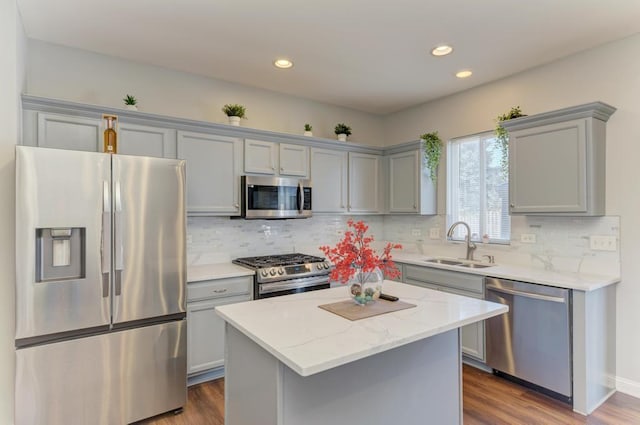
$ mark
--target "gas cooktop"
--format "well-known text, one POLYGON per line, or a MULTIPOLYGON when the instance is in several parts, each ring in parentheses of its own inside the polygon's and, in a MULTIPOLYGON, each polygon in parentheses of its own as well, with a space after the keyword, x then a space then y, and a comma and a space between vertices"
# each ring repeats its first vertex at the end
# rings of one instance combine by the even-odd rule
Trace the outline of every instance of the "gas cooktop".
POLYGON ((299 253, 294 253, 290 254, 261 256, 238 258, 232 261, 233 263, 240 264, 248 267, 257 269, 260 268, 274 267, 296 265, 312 263, 324 262, 325 258, 299 253))

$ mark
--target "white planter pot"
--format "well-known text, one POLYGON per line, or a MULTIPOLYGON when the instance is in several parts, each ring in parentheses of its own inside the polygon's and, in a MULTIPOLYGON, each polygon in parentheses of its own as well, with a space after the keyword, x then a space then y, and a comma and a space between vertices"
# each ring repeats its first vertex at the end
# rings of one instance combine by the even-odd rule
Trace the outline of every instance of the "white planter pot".
POLYGON ((136 105, 125 105, 125 109, 135 111, 139 110, 138 109, 136 105))
POLYGON ((347 135, 343 133, 337 135, 338 141, 346 142, 347 140, 347 135))
POLYGON ((229 121, 229 124, 233 126, 239 126, 240 124, 240 117, 236 116, 230 116, 228 117, 229 121))
POLYGON ((312 131, 304 131, 303 135, 306 136, 313 136, 313 135, 312 131))

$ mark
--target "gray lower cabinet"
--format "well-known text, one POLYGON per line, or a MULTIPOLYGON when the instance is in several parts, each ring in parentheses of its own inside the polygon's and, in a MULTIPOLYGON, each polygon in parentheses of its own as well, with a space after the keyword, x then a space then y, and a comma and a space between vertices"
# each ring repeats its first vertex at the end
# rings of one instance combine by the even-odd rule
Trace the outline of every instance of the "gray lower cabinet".
MULTIPOLYGON (((403 267, 403 282, 414 285, 456 294, 480 299, 484 299, 484 276, 449 271, 426 267, 422 267, 406 264, 403 267)), ((485 362, 485 337, 484 320, 465 326, 461 328, 461 337, 462 353, 466 356, 482 362, 485 362)))
POLYGON ((242 167, 242 139, 195 132, 178 131, 177 136, 177 158, 187 160, 187 214, 193 216, 213 216, 217 215, 232 216, 240 216, 240 178, 242 167))
POLYGON ((509 133, 509 214, 542 215, 597 216, 605 215, 605 156, 606 122, 616 109, 600 102, 593 103, 506 121, 501 124, 509 133))
MULTIPOLYGON (((187 283, 187 372, 190 378, 190 383, 202 382, 207 379, 198 379, 197 375, 202 375, 224 366, 225 345, 224 322, 215 311, 216 307, 223 305, 252 300, 253 276, 237 277, 187 283)), ((222 376, 221 372, 216 376, 222 376)), ((217 377, 212 375, 211 379, 217 377)))

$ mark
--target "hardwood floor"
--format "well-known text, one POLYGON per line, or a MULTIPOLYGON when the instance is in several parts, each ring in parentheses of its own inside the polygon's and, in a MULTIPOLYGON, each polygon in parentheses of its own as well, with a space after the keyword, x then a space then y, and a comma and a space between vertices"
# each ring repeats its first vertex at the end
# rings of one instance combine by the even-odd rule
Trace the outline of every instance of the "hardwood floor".
MULTIPOLYGON (((463 365, 464 425, 629 425, 640 424, 640 399, 619 393, 615 394, 593 413, 588 418, 573 412, 569 406, 521 386, 491 375, 472 367, 463 365)), ((147 425, 224 425, 224 380, 220 379, 189 388, 187 405, 182 413, 175 415, 171 412, 140 423, 147 425)))

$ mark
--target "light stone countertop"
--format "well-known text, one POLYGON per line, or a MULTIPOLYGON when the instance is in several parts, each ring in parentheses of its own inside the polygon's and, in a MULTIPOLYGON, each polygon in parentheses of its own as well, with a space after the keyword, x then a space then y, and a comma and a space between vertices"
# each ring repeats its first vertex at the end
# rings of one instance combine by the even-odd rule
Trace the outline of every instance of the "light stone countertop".
POLYGON ((244 276, 251 276, 256 273, 252 270, 229 262, 227 263, 220 263, 204 265, 188 266, 187 271, 187 282, 195 282, 208 280, 244 276))
MULTIPOLYGON (((490 267, 478 269, 449 265, 430 263, 424 260, 435 257, 428 255, 401 253, 393 254, 393 260, 399 263, 408 264, 479 275, 500 278, 523 281, 557 287, 578 290, 588 292, 617 283, 621 280, 619 276, 586 274, 543 270, 538 268, 522 266, 496 264, 490 267)), ((451 258, 453 261, 457 258, 451 258)))
POLYGON ((508 306, 386 280, 383 287, 385 292, 398 296, 400 300, 417 305, 416 307, 359 320, 351 321, 319 308, 318 305, 336 302, 348 299, 347 288, 341 287, 220 306, 215 311, 225 320, 301 376, 309 376, 357 360, 507 312, 508 306))

